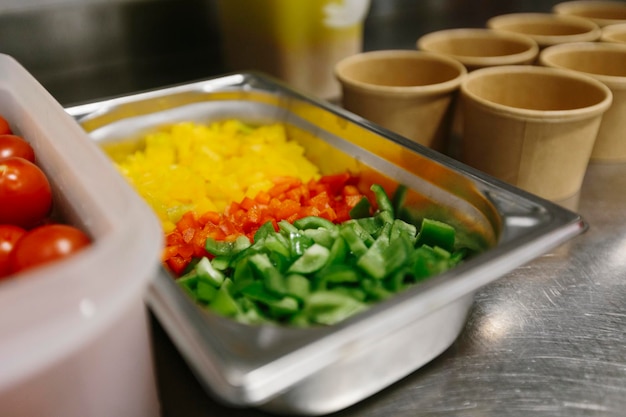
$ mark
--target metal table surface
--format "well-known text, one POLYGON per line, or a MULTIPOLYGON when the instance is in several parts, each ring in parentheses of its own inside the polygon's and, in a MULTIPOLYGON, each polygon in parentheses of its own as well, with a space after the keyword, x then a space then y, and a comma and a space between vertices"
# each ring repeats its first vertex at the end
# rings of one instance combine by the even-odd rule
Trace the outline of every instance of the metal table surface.
MULTIPOLYGON (((589 231, 564 245, 505 276, 478 292, 464 332, 445 353, 421 369, 376 395, 334 415, 343 417, 412 416, 626 416, 626 192, 626 164, 591 164, 577 202, 569 203, 590 223, 589 231)), ((223 407, 206 395, 156 322, 154 329, 157 364, 165 416, 261 416, 266 414, 255 410, 240 410, 223 407)))

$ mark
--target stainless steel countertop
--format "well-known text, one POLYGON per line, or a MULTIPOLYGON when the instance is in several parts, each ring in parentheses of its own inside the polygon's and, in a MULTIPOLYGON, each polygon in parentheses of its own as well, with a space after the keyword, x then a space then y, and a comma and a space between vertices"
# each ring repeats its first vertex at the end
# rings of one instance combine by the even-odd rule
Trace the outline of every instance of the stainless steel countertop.
MULTIPOLYGON (((342 417, 487 416, 626 416, 626 193, 626 164, 591 164, 577 202, 568 202, 568 206, 583 215, 591 226, 587 232, 564 245, 505 276, 478 292, 464 332, 446 352, 426 366, 385 390, 350 408, 335 414, 342 417)), ((260 416, 265 414, 255 410, 235 410, 221 406, 204 393, 159 326, 155 323, 156 352, 165 416, 260 416)))

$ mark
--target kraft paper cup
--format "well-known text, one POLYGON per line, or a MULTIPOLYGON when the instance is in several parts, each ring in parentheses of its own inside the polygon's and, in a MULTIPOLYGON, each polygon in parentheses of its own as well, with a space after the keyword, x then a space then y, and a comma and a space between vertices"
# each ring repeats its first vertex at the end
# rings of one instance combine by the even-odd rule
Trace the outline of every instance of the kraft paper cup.
POLYGON ((599 39, 601 35, 601 30, 599 26, 591 20, 575 16, 562 15, 550 13, 511 13, 490 18, 487 22, 487 27, 496 30, 516 33, 528 36, 534 39, 541 48, 557 44, 573 42, 595 41, 599 39))
POLYGON ((626 45, 597 42, 592 43, 579 43, 556 45, 545 49, 541 54, 539 60, 541 64, 545 66, 566 69, 591 77, 605 84, 612 91, 613 99, 611 107, 604 113, 596 141, 591 156, 591 162, 626 162, 626 45))
POLYGON ((416 43, 417 48, 424 51, 439 53, 447 55, 463 63, 469 71, 484 67, 504 65, 525 64, 532 64, 540 52, 537 43, 530 37, 510 32, 497 31, 483 28, 461 28, 443 30, 429 33, 419 38, 416 43))
POLYGON ((598 1, 581 0, 577 1, 568 1, 556 4, 553 8, 553 12, 559 14, 586 18, 593 21, 601 27, 614 24, 626 22, 626 3, 622 1, 598 1))
POLYGON ((560 201, 575 195, 580 189, 603 114, 610 106, 612 99, 611 91, 602 83, 590 77, 577 74, 571 71, 537 66, 520 65, 483 68, 470 73, 463 82, 461 88, 465 110, 461 156, 462 161, 493 176, 546 199, 560 201))
POLYGON ((600 40, 604 42, 626 44, 626 23, 619 24, 615 24, 602 27, 602 34, 600 40))
POLYGON ((443 55, 413 50, 387 50, 361 53, 344 59, 335 66, 335 74, 342 87, 342 104, 345 109, 425 146, 441 151, 445 150, 450 130, 451 114, 454 100, 462 80, 467 73, 466 68, 458 61, 443 55))
MULTIPOLYGON (((447 29, 429 33, 419 38, 416 43, 416 47, 420 50, 443 54, 455 59, 464 64, 467 70, 471 71, 484 67, 519 64, 533 64, 538 56, 539 48, 536 42, 531 37, 511 32, 497 31, 485 28, 461 28, 457 29, 447 29)), ((462 137, 462 106, 456 101, 452 125, 452 141, 462 137)), ((449 153, 453 154, 454 149, 450 149, 449 153)))

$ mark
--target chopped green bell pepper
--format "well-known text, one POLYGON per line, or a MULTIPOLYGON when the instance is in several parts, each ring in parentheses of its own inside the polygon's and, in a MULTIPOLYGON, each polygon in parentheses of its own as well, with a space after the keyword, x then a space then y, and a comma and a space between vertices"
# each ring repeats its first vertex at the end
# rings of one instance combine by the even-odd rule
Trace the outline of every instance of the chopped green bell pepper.
POLYGON ((407 191, 405 186, 398 186, 391 201, 381 185, 374 184, 370 187, 376 199, 377 212, 370 214, 372 203, 365 198, 350 212, 352 219, 337 225, 324 218, 311 216, 291 222, 279 221, 277 230, 272 222, 267 222, 255 232, 253 244, 245 236, 229 243, 207 238, 206 247, 212 258, 202 258, 178 280, 179 285, 195 300, 210 310, 246 323, 277 323, 301 326, 333 324, 361 311, 371 304, 385 299, 415 283, 445 271, 463 261, 469 255, 465 248, 456 248, 456 232, 453 227, 443 222, 427 218, 421 219, 420 228, 397 217, 403 207, 407 191))

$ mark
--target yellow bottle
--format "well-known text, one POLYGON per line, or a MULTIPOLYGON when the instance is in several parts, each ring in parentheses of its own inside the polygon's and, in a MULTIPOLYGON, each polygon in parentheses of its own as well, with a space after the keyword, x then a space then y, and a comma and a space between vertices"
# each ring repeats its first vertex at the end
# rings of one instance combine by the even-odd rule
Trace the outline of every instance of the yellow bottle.
POLYGON ((363 24, 370 5, 370 0, 220 0, 218 4, 225 63, 230 71, 241 71, 252 70, 261 71, 281 79, 294 89, 325 99, 337 99, 340 93, 339 85, 334 77, 333 67, 339 60, 362 50, 363 24))

